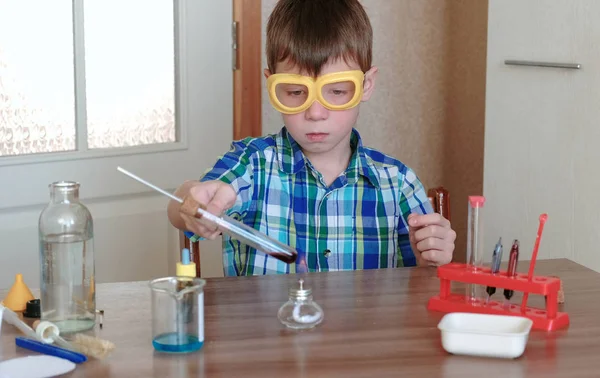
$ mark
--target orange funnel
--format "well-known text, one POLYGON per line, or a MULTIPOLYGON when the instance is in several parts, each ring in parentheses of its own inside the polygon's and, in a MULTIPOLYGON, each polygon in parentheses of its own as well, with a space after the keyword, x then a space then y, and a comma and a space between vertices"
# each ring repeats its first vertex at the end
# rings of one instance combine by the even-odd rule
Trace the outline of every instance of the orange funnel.
POLYGON ((2 304, 13 311, 18 312, 23 312, 26 308, 26 303, 31 300, 35 299, 33 295, 23 280, 22 274, 16 274, 15 282, 9 291, 2 304))

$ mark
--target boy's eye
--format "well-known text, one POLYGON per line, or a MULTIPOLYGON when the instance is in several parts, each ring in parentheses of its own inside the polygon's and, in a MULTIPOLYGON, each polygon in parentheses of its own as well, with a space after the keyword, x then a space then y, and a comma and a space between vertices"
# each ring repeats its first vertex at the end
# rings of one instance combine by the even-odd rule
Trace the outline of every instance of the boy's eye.
POLYGON ((347 94, 347 91, 343 90, 336 89, 332 90, 332 93, 335 95, 339 95, 337 96, 347 94))
POLYGON ((283 105, 291 107, 297 107, 303 104, 306 100, 308 96, 308 89, 305 85, 291 84, 278 84, 275 89, 276 94, 277 98, 283 105))
POLYGON ((285 84, 277 86, 279 87, 276 88, 287 96, 299 96, 306 95, 307 91, 306 87, 302 85, 285 84))
POLYGON ((322 89, 322 95, 326 101, 333 105, 343 105, 351 101, 355 94, 356 90, 354 83, 349 81, 347 82, 337 82, 324 85, 322 89))
POLYGON ((339 96, 343 95, 347 95, 349 93, 354 92, 355 88, 353 82, 337 82, 339 83, 327 84, 323 87, 323 94, 327 93, 333 95, 339 96))

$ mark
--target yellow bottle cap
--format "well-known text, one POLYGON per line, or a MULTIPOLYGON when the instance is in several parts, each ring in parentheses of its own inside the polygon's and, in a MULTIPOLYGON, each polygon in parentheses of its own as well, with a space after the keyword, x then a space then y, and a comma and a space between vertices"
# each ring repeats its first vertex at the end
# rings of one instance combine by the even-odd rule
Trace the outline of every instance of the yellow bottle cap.
POLYGON ((196 277, 196 264, 192 262, 188 264, 183 264, 179 261, 176 266, 176 275, 180 277, 189 277, 193 278, 196 277))
POLYGON ((182 261, 176 264, 176 275, 180 277, 189 277, 193 278, 196 277, 196 264, 190 260, 190 251, 186 248, 182 250, 182 261))

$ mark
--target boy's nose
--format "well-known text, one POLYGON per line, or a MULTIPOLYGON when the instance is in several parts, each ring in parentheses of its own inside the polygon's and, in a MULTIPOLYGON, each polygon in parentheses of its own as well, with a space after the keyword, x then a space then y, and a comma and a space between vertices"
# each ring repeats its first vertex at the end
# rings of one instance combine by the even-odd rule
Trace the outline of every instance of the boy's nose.
POLYGON ((324 120, 328 118, 329 110, 327 109, 317 101, 316 101, 312 103, 312 105, 306 110, 305 115, 306 119, 316 121, 320 120, 324 120))

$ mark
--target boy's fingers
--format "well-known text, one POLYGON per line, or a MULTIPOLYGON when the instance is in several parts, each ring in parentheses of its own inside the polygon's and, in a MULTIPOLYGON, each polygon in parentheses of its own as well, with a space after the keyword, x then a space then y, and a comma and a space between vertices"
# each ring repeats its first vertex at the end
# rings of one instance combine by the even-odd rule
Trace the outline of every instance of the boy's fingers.
POLYGON ((196 234, 202 237, 206 238, 212 233, 216 232, 217 228, 211 224, 206 224, 200 219, 194 218, 184 214, 182 214, 187 230, 196 234))
POLYGON ((201 204, 206 206, 206 210, 213 214, 220 216, 223 212, 234 204, 236 199, 236 193, 230 185, 220 181, 208 181, 194 187, 190 191, 190 195, 201 204))
POLYGON ((208 181, 210 182, 204 182, 199 184, 195 186, 190 189, 190 194, 194 200, 198 201, 199 203, 204 204, 208 203, 213 196, 217 189, 217 183, 208 181))
MULTIPOLYGON (((198 184, 190 189, 190 193, 191 197, 202 205, 206 205, 206 210, 211 213, 220 216, 226 210, 235 204, 236 194, 233 188, 229 185, 220 181, 209 181, 198 184)), ((188 230, 207 239, 213 240, 221 234, 216 225, 202 217, 198 218, 194 218, 184 214, 181 214, 188 230)))
POLYGON ((198 183, 190 189, 190 195, 197 201, 203 204, 206 204, 211 201, 216 194, 224 187, 228 187, 232 189, 229 185, 224 182, 217 180, 213 180, 209 181, 198 183))
POLYGON ((444 227, 450 227, 450 222, 438 213, 433 213, 429 214, 422 215, 418 214, 410 214, 408 218, 408 222, 410 227, 421 227, 431 225, 438 225, 444 227))
POLYGON ((415 254, 424 264, 431 266, 439 266, 451 262, 454 248, 454 242, 456 238, 456 233, 451 227, 450 222, 438 213, 424 215, 416 214, 410 214, 407 218, 409 225, 409 235, 411 243, 414 246, 415 254))
POLYGON ((234 205, 236 198, 236 193, 230 185, 223 183, 224 184, 219 186, 207 206, 207 210, 212 213, 220 216, 223 212, 229 208, 234 205))
POLYGON ((217 230, 217 231, 211 233, 206 236, 206 238, 210 240, 214 240, 221 235, 221 232, 217 230))
POLYGON ((421 253, 421 258, 429 263, 435 265, 443 265, 448 263, 452 260, 452 255, 451 251, 439 250, 429 250, 421 253))
POLYGON ((414 230, 412 234, 415 242, 419 242, 427 238, 452 239, 453 239, 453 233, 449 232, 450 229, 435 225, 431 225, 418 229, 414 230))
POLYGON ((209 225, 201 224, 199 228, 202 236, 206 238, 208 238, 213 234, 217 232, 218 232, 217 227, 211 224, 212 225, 209 225))
POLYGON ((420 251, 422 255, 427 252, 432 250, 443 251, 447 247, 447 243, 445 240, 438 238, 427 238, 423 240, 416 243, 416 248, 420 251))
POLYGON ((409 236, 409 240, 412 245, 416 244, 415 234, 412 229, 411 231, 410 229, 409 236))

